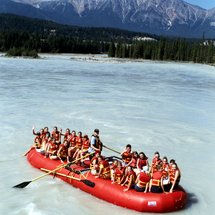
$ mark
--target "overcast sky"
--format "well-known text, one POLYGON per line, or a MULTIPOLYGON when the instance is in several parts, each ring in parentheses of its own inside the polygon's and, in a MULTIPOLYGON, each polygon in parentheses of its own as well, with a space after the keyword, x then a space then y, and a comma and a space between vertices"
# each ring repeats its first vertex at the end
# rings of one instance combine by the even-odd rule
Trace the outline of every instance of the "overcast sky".
POLYGON ((184 0, 184 1, 194 5, 197 5, 205 9, 211 9, 215 7, 215 0, 184 0))

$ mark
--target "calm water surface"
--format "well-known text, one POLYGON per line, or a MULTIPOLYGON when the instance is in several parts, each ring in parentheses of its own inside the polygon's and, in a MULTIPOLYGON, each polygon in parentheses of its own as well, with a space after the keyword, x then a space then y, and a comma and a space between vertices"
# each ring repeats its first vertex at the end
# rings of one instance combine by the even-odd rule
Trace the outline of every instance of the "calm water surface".
MULTIPOLYGON (((24 214, 42 215, 63 214, 140 214, 140 213, 112 205, 70 186, 58 179, 47 176, 30 184, 24 189, 12 189, 11 187, 19 183, 31 180, 39 176, 43 173, 33 167, 21 156, 33 142, 34 137, 31 129, 34 124, 37 131, 46 125, 51 129, 56 125, 64 130, 68 127, 72 130, 81 131, 90 135, 96 127, 100 129, 100 137, 104 144, 121 152, 129 142, 135 150, 145 152, 151 162, 155 151, 160 151, 161 157, 166 156, 170 159, 175 158, 182 173, 181 185, 185 188, 188 195, 188 202, 184 210, 170 214, 194 215, 199 214, 214 214, 214 179, 215 175, 213 169, 214 160, 215 118, 215 68, 210 66, 189 64, 153 62, 115 63, 109 63, 80 61, 70 60, 70 55, 47 55, 42 59, 26 59, 0 58, 0 194, 0 214, 24 214)), ((114 154, 104 148, 103 154, 107 156, 114 154)))

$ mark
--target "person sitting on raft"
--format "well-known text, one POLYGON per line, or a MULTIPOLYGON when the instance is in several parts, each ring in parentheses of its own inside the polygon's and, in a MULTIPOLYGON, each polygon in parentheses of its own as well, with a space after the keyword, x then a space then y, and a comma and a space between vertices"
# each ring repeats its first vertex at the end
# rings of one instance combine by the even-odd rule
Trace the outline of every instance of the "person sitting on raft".
POLYGON ((78 158, 77 154, 78 155, 82 148, 83 141, 82 132, 81 133, 79 130, 78 135, 76 138, 76 149, 74 153, 73 158, 77 159, 78 158))
POLYGON ((44 127, 44 135, 49 134, 50 135, 49 129, 46 125, 46 127, 44 127))
MULTIPOLYGON (((93 153, 91 152, 99 151, 101 154, 102 148, 102 142, 100 140, 99 135, 98 137, 99 133, 99 129, 95 129, 94 132, 93 136, 92 134, 89 141, 90 142, 90 146, 88 150, 88 153, 93 153)), ((93 158, 93 155, 91 155, 89 156, 90 160, 93 158)))
POLYGON ((61 134, 58 130, 57 126, 55 126, 54 128, 53 126, 52 137, 53 137, 56 139, 56 143, 57 141, 60 145, 61 139, 61 134))
POLYGON ((24 154, 21 156, 27 156, 29 152, 33 149, 40 149, 41 145, 42 138, 41 140, 40 135, 39 133, 35 138, 34 143, 34 145, 31 145, 30 149, 24 154))
POLYGON ((149 172, 152 173, 156 172, 157 170, 157 166, 160 164, 162 164, 162 159, 161 161, 159 152, 156 151, 155 153, 155 157, 153 158, 151 167, 149 172))
POLYGON ((134 172, 137 167, 137 161, 139 156, 137 152, 138 151, 133 151, 133 156, 132 161, 130 165, 130 166, 133 168, 134 172))
POLYGON ((36 133, 35 133, 34 129, 35 131, 35 126, 33 126, 32 129, 33 134, 37 136, 38 139, 39 137, 42 141, 42 138, 46 135, 44 133, 44 129, 40 129, 40 131, 36 133))
POLYGON ((57 153, 58 149, 58 144, 56 143, 56 139, 53 137, 51 137, 51 140, 48 146, 46 153, 46 157, 50 156, 49 157, 49 158, 54 160, 58 159, 57 153))
MULTIPOLYGON (((81 150, 79 150, 76 157, 74 158, 77 159, 79 158, 82 157, 87 154, 89 147, 89 139, 87 134, 85 134, 83 138, 82 146, 81 150)), ((89 160, 89 158, 85 158, 81 160, 82 164, 85 160, 89 160)))
POLYGON ((119 162, 115 159, 114 159, 112 164, 110 165, 111 173, 111 181, 114 181, 115 175, 115 170, 117 167, 117 163, 119 162))
POLYGON ((149 164, 147 159, 149 158, 147 157, 146 157, 145 153, 141 152, 139 154, 139 158, 137 160, 137 169, 136 174, 138 175, 141 171, 144 167, 144 169, 145 171, 149 171, 149 164))
POLYGON ((50 140, 50 135, 51 134, 47 133, 46 134, 43 138, 41 142, 41 146, 40 149, 36 149, 37 151, 44 155, 45 155, 46 148, 48 140, 50 140))
POLYGON ((126 149, 120 154, 122 157, 122 165, 125 167, 129 166, 132 162, 133 156, 133 152, 131 150, 131 146, 129 143, 126 147, 126 149))
POLYGON ((148 171, 147 165, 146 167, 145 165, 137 177, 136 181, 135 190, 135 191, 142 192, 146 193, 148 189, 149 184, 151 177, 150 173, 146 172, 148 171))
POLYGON ((58 160, 59 159, 60 159, 62 163, 66 161, 66 159, 68 163, 69 162, 68 155, 68 144, 69 146, 68 140, 64 140, 62 144, 60 144, 59 149, 57 153, 58 160))
POLYGON ((71 134, 69 135, 68 140, 69 142, 70 140, 70 146, 68 150, 69 161, 71 159, 75 160, 74 159, 74 154, 76 151, 77 150, 76 145, 77 136, 76 135, 76 131, 73 130, 71 134))
POLYGON ((157 166, 157 171, 153 172, 152 176, 152 180, 151 178, 150 183, 149 192, 156 193, 164 193, 162 192, 166 193, 164 189, 163 182, 163 168, 161 164, 160 164, 158 165, 157 166))
POLYGON ((122 184, 120 185, 123 186, 125 185, 129 188, 122 190, 124 191, 128 191, 130 189, 134 189, 135 184, 136 180, 136 175, 131 166, 128 166, 127 168, 128 172, 125 182, 122 184))
POLYGON ((96 177, 95 175, 95 178, 110 179, 110 169, 108 161, 104 160, 102 156, 99 156, 98 159, 98 163, 99 171, 97 175, 96 177))
POLYGON ((69 140, 71 133, 70 134, 70 130, 71 129, 67 128, 65 134, 62 133, 62 129, 60 129, 60 135, 63 136, 64 136, 64 140, 67 139, 65 140, 69 140))
POLYGON ((168 160, 166 156, 164 156, 162 160, 163 174, 163 179, 164 181, 168 181, 169 177, 168 176, 169 167, 168 160))
POLYGON ((181 175, 181 173, 176 163, 173 163, 171 167, 172 169, 170 173, 170 178, 171 188, 169 192, 172 193, 173 191, 173 190, 177 189, 180 181, 181 175))
POLYGON ((98 157, 100 156, 100 152, 98 151, 97 150, 94 154, 94 156, 91 160, 90 162, 90 166, 91 174, 96 175, 97 175, 98 169, 99 171, 98 164, 98 157))
POLYGON ((121 184, 124 179, 124 173, 125 169, 123 168, 122 167, 122 163, 119 161, 117 161, 117 166, 114 170, 114 178, 112 182, 113 185, 116 181, 118 184, 121 184))

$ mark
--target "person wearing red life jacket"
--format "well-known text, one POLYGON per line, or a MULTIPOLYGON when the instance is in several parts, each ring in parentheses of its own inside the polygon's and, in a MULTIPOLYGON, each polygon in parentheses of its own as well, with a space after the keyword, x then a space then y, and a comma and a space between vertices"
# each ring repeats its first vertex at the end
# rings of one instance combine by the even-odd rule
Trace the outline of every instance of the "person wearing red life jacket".
POLYGON ((136 175, 131 166, 129 166, 127 167, 128 173, 125 181, 122 185, 121 183, 121 186, 125 186, 125 185, 129 188, 127 188, 122 191, 128 191, 130 189, 134 189, 136 180, 136 175))
POLYGON ((139 175, 138 175, 136 180, 135 191, 142 192, 146 193, 148 188, 151 177, 150 173, 143 171, 141 171, 139 175))
POLYGON ((176 163, 174 163, 173 165, 172 163, 171 169, 172 169, 170 174, 170 178, 171 188, 169 192, 171 193, 174 191, 172 190, 178 189, 178 187, 181 177, 181 173, 176 163))
POLYGON ((96 175, 97 175, 98 169, 99 171, 98 162, 98 157, 100 156, 100 152, 99 151, 95 151, 94 156, 91 160, 90 162, 90 166, 91 174, 96 175))
POLYGON ((57 153, 57 157, 61 160, 62 163, 66 161, 67 159, 68 161, 68 140, 64 140, 62 144, 60 144, 59 149, 57 153))
POLYGON ((133 154, 133 152, 131 150, 131 146, 129 143, 126 147, 126 149, 121 153, 122 159, 122 165, 125 167, 129 166, 132 162, 133 154))
POLYGON ((77 159, 78 157, 78 155, 82 148, 83 141, 82 132, 78 132, 78 136, 76 138, 76 147, 75 151, 73 155, 73 158, 77 159))
POLYGON ((117 165, 118 161, 114 159, 112 164, 110 165, 111 173, 111 180, 113 183, 115 176, 115 170, 117 167, 117 165))
POLYGON ((114 174, 114 178, 112 182, 112 184, 116 183, 121 184, 124 180, 124 176, 125 168, 122 168, 122 163, 119 161, 117 161, 117 167, 113 170, 115 171, 114 174))
POLYGON ((57 153, 58 149, 58 144, 56 143, 56 139, 53 137, 51 137, 51 141, 48 146, 47 152, 46 153, 48 154, 50 159, 54 160, 58 159, 57 153))
POLYGON ((133 151, 133 156, 132 161, 130 165, 133 169, 135 171, 137 168, 137 161, 139 156, 137 152, 138 151, 133 151))
POLYGON ((169 178, 168 175, 169 177, 168 173, 169 169, 169 165, 168 160, 166 156, 164 156, 162 160, 163 174, 163 179, 164 181, 168 181, 169 178))
POLYGON ((143 168, 144 167, 145 167, 145 171, 149 171, 149 164, 147 159, 149 158, 147 157, 146 156, 143 152, 140 152, 139 154, 139 158, 137 160, 137 169, 136 174, 138 175, 141 171, 143 168))
POLYGON ((50 135, 49 129, 46 125, 46 127, 44 127, 44 135, 49 134, 50 135))
POLYGON ((163 168, 161 164, 160 164, 158 165, 157 166, 157 171, 153 173, 151 178, 150 183, 149 192, 156 193, 164 193, 162 192, 166 193, 164 189, 163 182, 163 168))
POLYGON ((35 133, 35 126, 33 126, 32 129, 33 134, 37 136, 35 137, 34 141, 34 145, 31 145, 30 149, 24 154, 21 156, 27 156, 29 152, 33 149, 40 149, 43 137, 45 136, 44 134, 44 130, 42 129, 40 129, 40 132, 35 133))
POLYGON ((108 161, 104 160, 102 156, 99 156, 98 159, 98 163, 99 171, 97 175, 96 177, 95 175, 95 178, 110 179, 110 167, 108 161))
POLYGON ((71 134, 70 134, 68 139, 70 142, 70 146, 68 150, 69 161, 72 157, 74 160, 74 157, 73 156, 77 149, 76 146, 76 141, 77 139, 76 132, 73 130, 71 134))
POLYGON ((157 166, 160 164, 162 164, 162 160, 160 158, 159 152, 155 152, 155 156, 152 161, 152 164, 149 171, 151 173, 153 173, 157 171, 157 166))
MULTIPOLYGON (((71 129, 67 128, 65 134, 62 133, 62 129, 60 129, 60 135, 63 136, 64 136, 64 140, 67 139, 65 140, 69 140, 70 134, 71 136, 70 130, 71 129)), ((70 144, 70 141, 69 142, 70 144)))
POLYGON ((55 126, 54 128, 53 126, 52 137, 54 137, 55 138, 57 143, 60 144, 61 140, 61 134, 58 130, 57 126, 55 126))
MULTIPOLYGON (((89 139, 87 134, 86 133, 82 139, 82 145, 81 150, 79 150, 77 154, 75 159, 79 159, 78 158, 82 157, 87 154, 89 146, 89 139)), ((89 160, 88 156, 87 158, 81 159, 82 164, 85 160, 89 160)))

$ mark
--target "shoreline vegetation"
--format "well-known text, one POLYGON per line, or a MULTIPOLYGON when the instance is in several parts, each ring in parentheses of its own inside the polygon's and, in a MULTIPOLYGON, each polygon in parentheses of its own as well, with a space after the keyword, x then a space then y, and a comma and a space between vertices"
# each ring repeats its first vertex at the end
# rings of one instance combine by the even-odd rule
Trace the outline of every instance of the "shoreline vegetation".
POLYGON ((205 42, 204 34, 201 40, 193 44, 187 43, 185 38, 176 38, 172 41, 161 36, 159 40, 140 40, 126 41, 119 39, 117 41, 113 40, 112 41, 84 40, 81 38, 75 38, 63 35, 37 34, 25 32, 12 31, 0 32, 0 52, 6 52, 6 56, 12 57, 14 56, 28 58, 39 58, 38 53, 54 53, 58 54, 62 53, 97 54, 108 54, 108 57, 116 59, 139 60, 152 60, 159 61, 182 62, 189 62, 207 64, 212 66, 215 62, 215 55, 214 41, 212 40, 205 42))

